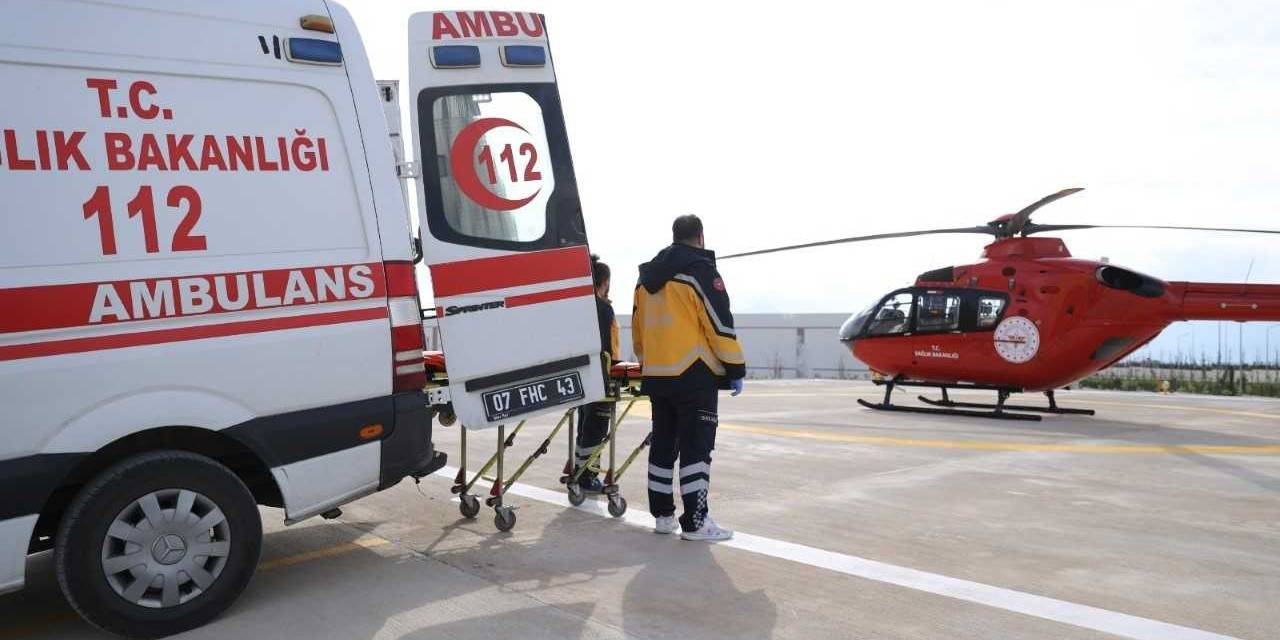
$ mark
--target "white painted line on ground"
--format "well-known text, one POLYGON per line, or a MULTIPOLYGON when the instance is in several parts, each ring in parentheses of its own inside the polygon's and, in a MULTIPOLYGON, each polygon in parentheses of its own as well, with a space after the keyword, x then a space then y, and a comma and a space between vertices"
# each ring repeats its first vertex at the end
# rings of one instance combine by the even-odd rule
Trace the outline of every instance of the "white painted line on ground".
MULTIPOLYGON (((817 548, 749 534, 738 531, 732 540, 717 544, 848 575, 960 600, 1137 640, 1240 640, 1233 637, 1093 607, 927 572, 817 548)), ((590 500, 575 508, 569 505, 565 492, 517 483, 508 492, 513 495, 567 508, 572 508, 609 518, 604 501, 590 500)), ((655 520, 649 514, 630 507, 621 519, 631 525, 652 529, 655 520)), ((435 473, 450 480, 457 474, 457 468, 445 466, 435 473)))

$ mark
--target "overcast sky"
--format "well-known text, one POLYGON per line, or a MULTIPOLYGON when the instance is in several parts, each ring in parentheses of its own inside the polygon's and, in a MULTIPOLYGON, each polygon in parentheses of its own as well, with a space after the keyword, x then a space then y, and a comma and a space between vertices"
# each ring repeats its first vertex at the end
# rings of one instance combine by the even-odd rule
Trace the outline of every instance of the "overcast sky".
MULTIPOLYGON (((1066 186, 1085 186, 1088 190, 1041 210, 1035 218, 1042 223, 1132 223, 1280 228, 1280 7, 1266 2, 790 2, 749 7, 746 3, 623 3, 528 1, 515 5, 377 0, 345 0, 360 28, 377 78, 407 79, 407 17, 431 9, 517 9, 545 13, 591 246, 614 267, 615 308, 628 313, 636 266, 668 243, 671 218, 687 211, 703 217, 708 247, 721 253, 819 239, 890 231, 980 224, 1066 186)), ((945 236, 831 247, 720 263, 736 312, 854 312, 930 268, 978 261, 983 236, 945 236)), ((1274 237, 1176 232, 1075 231, 1062 235, 1076 257, 1100 258, 1170 280, 1280 282, 1280 241, 1274 237)), ((1150 347, 1155 352, 1190 351, 1192 325, 1176 324, 1150 347)), ((1196 350, 1216 356, 1217 323, 1196 323, 1196 350)), ((1251 358, 1260 356, 1269 325, 1244 327, 1251 358)), ((1271 350, 1280 350, 1279 330, 1271 332, 1271 350)), ((1236 325, 1229 327, 1234 354, 1236 325)))

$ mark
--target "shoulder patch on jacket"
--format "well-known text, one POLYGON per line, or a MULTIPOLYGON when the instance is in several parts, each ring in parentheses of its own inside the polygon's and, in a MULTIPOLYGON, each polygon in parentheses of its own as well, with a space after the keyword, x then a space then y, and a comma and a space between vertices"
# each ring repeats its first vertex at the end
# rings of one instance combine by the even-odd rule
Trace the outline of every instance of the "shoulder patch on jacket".
POLYGON ((699 298, 706 314, 711 322, 713 328, 718 335, 729 338, 736 338, 736 333, 731 320, 726 321, 721 316, 714 301, 707 295, 702 286, 694 276, 682 273, 673 277, 672 282, 678 282, 690 286, 695 292, 699 298))

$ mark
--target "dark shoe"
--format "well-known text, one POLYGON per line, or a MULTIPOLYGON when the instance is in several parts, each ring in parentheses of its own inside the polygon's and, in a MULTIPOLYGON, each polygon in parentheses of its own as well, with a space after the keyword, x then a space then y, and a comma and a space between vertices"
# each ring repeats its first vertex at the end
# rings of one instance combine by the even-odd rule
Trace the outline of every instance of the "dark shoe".
POLYGON ((598 478, 581 478, 579 481, 579 485, 584 493, 602 493, 604 488, 602 481, 598 478))

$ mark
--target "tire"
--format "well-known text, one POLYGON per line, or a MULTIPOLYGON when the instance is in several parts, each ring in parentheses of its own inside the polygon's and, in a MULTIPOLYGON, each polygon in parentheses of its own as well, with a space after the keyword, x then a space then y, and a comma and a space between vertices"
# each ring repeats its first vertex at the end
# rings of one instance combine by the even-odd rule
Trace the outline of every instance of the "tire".
POLYGON ((516 525, 516 515, 513 509, 509 507, 500 507, 495 510, 494 523, 495 527, 500 531, 505 532, 510 531, 516 525))
POLYGON ((100 473, 81 489, 66 511, 59 526, 54 557, 57 578, 67 600, 84 619, 105 631, 130 637, 157 638, 196 628, 215 618, 236 600, 254 573, 260 556, 263 529, 253 495, 231 470, 210 458, 187 452, 169 450, 141 454, 125 459, 100 473), (196 549, 205 550, 208 554, 187 553, 196 549), (171 579, 174 589, 162 588, 171 579), (109 575, 110 568, 125 567, 109 575))
POLYGON ((568 486, 568 499, 572 506, 578 506, 584 503, 585 499, 585 494, 581 487, 571 480, 570 484, 568 486))
POLYGON ((460 499, 459 509, 462 516, 469 519, 474 519, 478 514, 480 510, 480 504, 477 497, 469 494, 461 494, 460 499))
POLYGON ((624 497, 620 496, 612 496, 608 502, 608 511, 612 517, 617 518, 621 517, 626 513, 628 506, 624 497))

